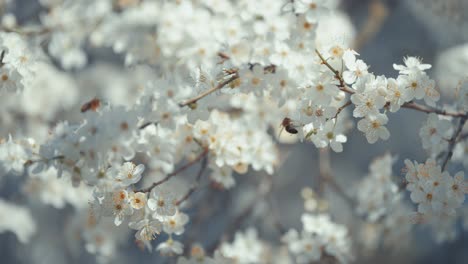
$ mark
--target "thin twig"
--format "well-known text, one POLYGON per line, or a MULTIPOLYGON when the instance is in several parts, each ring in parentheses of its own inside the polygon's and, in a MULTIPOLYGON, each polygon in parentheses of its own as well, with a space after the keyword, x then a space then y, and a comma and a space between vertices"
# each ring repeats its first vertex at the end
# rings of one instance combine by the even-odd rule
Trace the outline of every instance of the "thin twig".
POLYGON ((59 155, 57 156, 52 157, 49 159, 44 158, 33 160, 27 160, 24 164, 24 166, 29 166, 35 163, 42 162, 46 163, 54 160, 61 160, 65 159, 65 156, 63 155, 59 155))
POLYGON ((151 125, 156 125, 159 123, 157 122, 147 122, 145 123, 144 123, 137 128, 141 130, 151 125))
POLYGON ((221 237, 209 247, 208 252, 213 253, 222 242, 222 241, 226 239, 226 236, 231 236, 235 231, 239 229, 244 222, 252 213, 255 208, 258 204, 258 201, 265 199, 272 189, 272 183, 271 178, 267 178, 267 186, 264 185, 264 182, 260 182, 257 187, 256 195, 248 205, 228 224, 227 229, 221 237))
POLYGON ((335 76, 335 77, 339 82, 340 83, 338 87, 341 90, 345 92, 350 94, 354 94, 355 92, 347 86, 342 76, 338 70, 334 69, 317 49, 315 49, 316 54, 318 55, 320 59, 322 64, 323 64, 331 71, 332 71, 335 76))
POLYGON ((352 103, 350 100, 347 102, 342 106, 338 108, 336 113, 333 118, 330 119, 336 119, 338 116, 344 109, 352 104, 352 103))
POLYGON ((323 184, 320 191, 322 191, 326 184, 327 185, 333 188, 335 192, 339 195, 354 209, 355 203, 352 197, 348 195, 336 181, 332 173, 330 163, 330 154, 328 148, 319 149, 319 170, 321 179, 323 184))
POLYGON ((268 202, 270 207, 271 213, 273 219, 273 223, 279 234, 281 235, 285 234, 287 230, 281 222, 280 219, 278 212, 278 210, 276 210, 275 201, 274 196, 273 198, 272 192, 269 192, 268 198, 268 202))
POLYGON ((5 50, 2 50, 0 56, 0 68, 4 66, 5 64, 4 59, 6 52, 5 50))
POLYGON ((449 142, 448 151, 447 155, 442 164, 442 171, 444 171, 448 163, 448 162, 451 158, 452 157, 454 148, 457 141, 458 136, 460 135, 463 128, 468 118, 467 116, 463 116, 460 120, 459 124, 457 128, 449 142))
POLYGON ((237 73, 233 73, 235 74, 228 79, 209 89, 194 97, 183 102, 179 103, 179 106, 182 107, 196 103, 199 100, 222 88, 240 77, 239 76, 237 73))
MULTIPOLYGON (((421 112, 430 113, 435 113, 439 115, 449 116, 462 118, 468 116, 467 112, 450 112, 442 109, 434 108, 412 102, 406 102, 400 107, 416 110, 421 112)), ((356 92, 350 88, 345 84, 344 80, 339 71, 334 68, 334 67, 330 65, 320 52, 316 49, 315 51, 318 56, 323 64, 335 75, 335 77, 340 83, 338 86, 339 89, 349 94, 353 94, 356 92)))
POLYGON ((149 192, 155 187, 169 180, 173 177, 195 164, 200 160, 206 156, 207 156, 208 152, 208 148, 204 148, 203 152, 202 152, 193 160, 189 162, 173 172, 167 175, 167 176, 160 180, 150 185, 149 187, 134 191, 137 192, 149 192))
POLYGON ((468 132, 463 134, 462 134, 458 137, 457 142, 460 142, 465 140, 468 139, 468 132))
POLYGON ((207 156, 204 156, 202 160, 200 168, 196 177, 196 181, 195 185, 191 187, 183 197, 176 202, 177 207, 178 206, 185 201, 196 191, 198 187, 202 176, 207 166, 208 159, 207 156))
POLYGON ((424 105, 419 104, 412 102, 406 102, 408 103, 404 103, 401 107, 405 108, 412 109, 422 112, 429 113, 435 113, 439 115, 442 115, 456 117, 463 117, 467 115, 467 113, 457 112, 449 112, 445 110, 441 109, 434 108, 430 108, 424 105))
POLYGON ((13 28, 1 27, 0 30, 5 32, 12 33, 17 33, 23 35, 30 36, 34 36, 46 34, 51 32, 53 30, 50 28, 44 28, 24 30, 25 29, 17 29, 13 28))

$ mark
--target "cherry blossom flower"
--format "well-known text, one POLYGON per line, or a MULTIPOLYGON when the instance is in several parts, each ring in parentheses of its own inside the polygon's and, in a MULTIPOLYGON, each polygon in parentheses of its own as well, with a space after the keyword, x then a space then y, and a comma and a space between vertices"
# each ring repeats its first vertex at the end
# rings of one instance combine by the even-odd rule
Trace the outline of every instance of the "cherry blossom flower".
POLYGON ((405 65, 403 65, 393 64, 393 68, 399 71, 401 75, 402 74, 409 74, 413 72, 425 71, 426 70, 430 69, 432 66, 429 64, 423 64, 421 59, 416 57, 405 57, 403 60, 405 65))
POLYGON ((147 200, 146 194, 141 192, 136 192, 138 193, 132 193, 128 196, 130 196, 130 203, 133 209, 134 209, 138 210, 143 208, 146 206, 147 200))
POLYGON ((297 0, 299 1, 294 1, 294 7, 297 13, 305 13, 305 16, 308 22, 313 23, 317 22, 320 18, 320 17, 328 14, 329 10, 325 0, 297 0))
POLYGON ((164 242, 160 243, 156 248, 162 255, 168 256, 179 255, 183 253, 183 244, 170 238, 164 242))
POLYGON ((149 208, 153 211, 155 211, 156 216, 172 216, 176 214, 176 209, 175 205, 176 199, 174 195, 168 190, 164 188, 158 186, 151 189, 150 197, 147 202, 149 208))
POLYGON ((189 219, 187 215, 181 212, 177 212, 175 215, 171 216, 165 217, 163 224, 163 229, 165 233, 170 234, 181 235, 184 231, 184 225, 188 223, 189 219))
POLYGON ((143 171, 144 171, 144 166, 143 164, 137 165, 131 162, 126 162, 121 165, 113 166, 106 172, 110 175, 114 178, 115 178, 116 182, 122 185, 122 186, 126 186, 137 183, 141 179, 143 171))
POLYGON ((429 150, 434 155, 436 155, 443 151, 448 147, 448 143, 445 139, 450 137, 452 133, 451 128, 451 121, 444 119, 440 119, 437 115, 432 113, 428 115, 427 121, 425 125, 421 127, 419 134, 422 140, 423 148, 429 150))
POLYGON ((260 261, 264 250, 262 243, 258 238, 257 232, 254 228, 250 228, 243 232, 236 232, 234 240, 232 243, 223 243, 220 248, 221 254, 226 257, 231 259, 235 259, 241 263, 256 263, 260 261))
POLYGON ((161 233, 162 229, 162 225, 160 221, 155 219, 151 220, 150 220, 146 218, 141 220, 134 224, 129 225, 129 227, 137 231, 135 235, 135 238, 142 241, 150 241, 155 239, 157 234, 158 235, 161 233))
POLYGON ((366 138, 370 144, 375 143, 379 138, 383 140, 387 140, 390 136, 388 129, 383 125, 387 124, 388 120, 387 116, 383 114, 378 114, 376 115, 370 115, 363 119, 358 122, 357 129, 365 133, 366 138))
POLYGON ((358 59, 356 59, 356 55, 358 55, 355 51, 351 50, 346 50, 343 56, 343 60, 348 70, 343 72, 343 78, 346 83, 351 84, 355 83, 356 80, 368 74, 368 68, 367 64, 363 61, 358 59))

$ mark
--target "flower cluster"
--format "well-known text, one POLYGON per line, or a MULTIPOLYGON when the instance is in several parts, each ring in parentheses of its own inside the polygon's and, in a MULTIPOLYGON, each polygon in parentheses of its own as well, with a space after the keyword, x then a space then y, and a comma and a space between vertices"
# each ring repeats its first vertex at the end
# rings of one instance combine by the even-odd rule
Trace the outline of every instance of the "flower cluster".
POLYGON ((24 244, 36 233, 47 233, 47 229, 37 228, 27 209, 6 201, 21 196, 33 213, 72 207, 65 212, 71 220, 63 228, 70 237, 78 234, 85 242, 85 249, 101 262, 107 262, 120 254, 118 247, 126 242, 129 232, 133 233, 137 245, 150 251, 156 249, 163 256, 178 256, 178 263, 252 263, 321 262, 331 260, 340 263, 353 262, 351 244, 358 233, 366 249, 376 250, 378 244, 398 246, 400 240, 409 241, 410 221, 429 223, 439 240, 454 238, 454 227, 468 190, 463 170, 451 176, 449 162, 467 163, 468 80, 461 80, 457 89, 457 100, 452 105, 441 105, 435 83, 426 72, 433 67, 416 57, 405 57, 402 65, 392 65, 399 75, 393 77, 375 74, 357 52, 354 28, 349 19, 339 8, 339 1, 313 0, 258 1, 200 0, 159 1, 155 0, 40 0, 41 8, 34 21, 16 22, 12 1, 0 4, 2 15, 0 38, 0 188, 0 209, 13 217, 0 219, 0 232, 13 231, 24 244), (369 174, 360 181, 354 194, 340 187, 330 169, 341 164, 323 161, 327 149, 342 153, 354 125, 371 144, 390 139, 390 114, 409 108, 429 115, 419 131, 423 147, 430 157, 424 164, 405 160, 407 188, 419 209, 413 215, 405 202, 402 190, 393 179, 392 167, 398 158, 388 154, 372 162, 369 174), (279 178, 275 173, 284 173, 279 167, 289 152, 285 138, 289 136, 321 149, 319 195, 306 188, 303 193, 306 211, 301 217, 303 230, 283 228, 280 217, 274 216, 276 183, 293 180, 289 175, 279 178), (359 232, 352 233, 331 211, 325 212, 330 202, 323 192, 327 186, 343 197, 361 222, 359 232), (241 230, 250 215, 260 215, 275 219, 277 239, 261 240, 268 227, 241 230), (212 239, 202 230, 200 237, 196 232, 203 222, 217 221, 215 209, 232 224, 221 230, 224 225, 215 225, 208 233, 234 239, 230 242, 220 239, 205 252, 201 245, 212 239), (258 195, 244 213, 235 216, 229 211, 231 202, 243 201, 247 189, 258 184, 258 195), (269 180, 257 182, 260 174, 269 180), (253 177, 238 177, 248 173, 253 177))
MULTIPOLYGON (((446 171, 442 172, 440 166, 436 163, 434 159, 429 159, 424 163, 420 164, 409 160, 405 160, 406 170, 407 190, 411 192, 411 200, 418 205, 417 212, 413 217, 413 221, 421 223, 428 223, 436 229, 442 230, 449 228, 452 233, 453 223, 457 216, 457 211, 462 205, 465 199, 465 194, 468 193, 468 185, 464 178, 464 172, 461 171, 452 176, 446 171)), ((439 240, 444 240, 448 238, 441 238, 442 234, 437 234, 439 240)), ((447 236, 452 238, 452 235, 447 236)))
POLYGON ((435 157, 446 150, 449 144, 448 140, 453 133, 452 124, 449 120, 445 119, 441 119, 438 115, 431 113, 433 114, 429 114, 426 122, 421 128, 419 134, 422 140, 422 144, 424 149, 428 150, 432 157, 435 157))
POLYGON ((461 171, 452 176, 446 171, 442 172, 440 167, 433 159, 429 159, 423 164, 414 163, 409 160, 405 160, 407 172, 406 173, 406 179, 408 182, 407 188, 411 193, 411 197, 412 201, 418 204, 418 212, 429 216, 433 215, 438 216, 447 215, 454 215, 455 211, 464 201, 465 195, 468 191, 464 178, 464 172, 461 171))
POLYGON ((252 263, 258 263, 262 262, 263 255, 265 254, 265 247, 259 239, 256 229, 251 228, 242 233, 240 232, 236 233, 233 243, 223 243, 220 247, 220 253, 224 256, 230 259, 234 259, 238 263, 243 263, 247 264, 252 263))
POLYGON ((358 185, 356 194, 357 202, 358 202, 357 211, 360 214, 366 215, 366 219, 370 222, 376 222, 382 217, 387 215, 389 210, 391 210, 395 204, 401 200, 401 196, 399 192, 398 187, 393 181, 392 166, 395 159, 389 154, 387 154, 382 157, 377 158, 371 163, 369 175, 362 180, 358 185))
POLYGON ((348 235, 348 231, 346 227, 332 222, 329 215, 325 214, 314 214, 304 213, 301 218, 303 226, 303 229, 300 233, 294 229, 290 230, 284 235, 283 240, 288 246, 289 250, 296 258, 297 263, 306 263, 317 262, 324 258, 330 257, 334 258, 340 263, 348 263, 353 259, 351 253, 351 246, 348 235))
POLYGON ((1 32, 0 37, 0 92, 5 92, 3 91, 12 92, 21 91, 24 87, 28 85, 33 81, 32 79, 36 70, 36 59, 33 54, 29 49, 28 44, 23 38, 16 34, 12 33, 5 33, 1 32))

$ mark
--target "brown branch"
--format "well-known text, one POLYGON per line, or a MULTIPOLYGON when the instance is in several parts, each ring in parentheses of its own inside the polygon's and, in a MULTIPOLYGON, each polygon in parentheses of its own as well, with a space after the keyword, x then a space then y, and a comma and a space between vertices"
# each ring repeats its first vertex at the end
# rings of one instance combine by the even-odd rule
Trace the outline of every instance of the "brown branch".
POLYGON ((226 61, 230 59, 230 58, 226 53, 222 52, 218 52, 217 54, 221 59, 220 63, 219 61, 218 64, 222 64, 226 61))
POLYGON ((222 88, 235 80, 239 78, 239 76, 237 72, 235 74, 228 79, 209 89, 194 97, 178 104, 180 105, 178 106, 183 107, 189 105, 191 105, 195 103, 199 100, 222 88))
POLYGON ((145 123, 144 123, 137 128, 141 130, 151 125, 156 125, 159 123, 157 122, 147 122, 145 123))
POLYGON ((196 177, 196 181, 195 185, 191 187, 183 197, 176 202, 177 207, 178 206, 185 201, 196 191, 198 187, 202 176, 207 166, 208 159, 206 155, 202 159, 201 165, 197 175, 196 177))
POLYGON ((5 50, 2 50, 0 56, 0 68, 4 66, 5 64, 4 59, 6 52, 5 50))
POLYGON ((184 171, 208 155, 208 148, 204 148, 204 150, 193 160, 189 162, 173 172, 167 175, 167 176, 160 180, 150 185, 149 187, 138 190, 135 190, 135 192, 149 192, 155 187, 171 179, 171 178, 184 171))
POLYGON ((444 171, 449 161, 453 155, 453 151, 458 137, 461 133, 464 126, 468 118, 468 116, 463 116, 460 120, 459 124, 451 139, 449 141, 448 151, 447 155, 442 164, 442 171, 444 171))
POLYGON ((271 212, 273 220, 273 224, 274 226, 277 230, 280 235, 282 235, 286 233, 287 231, 286 229, 281 222, 280 219, 278 212, 278 210, 276 210, 275 201, 274 196, 273 198, 272 192, 269 192, 268 202, 271 212))
MULTIPOLYGON (((434 108, 412 102, 406 102, 400 107, 416 110, 421 112, 430 113, 435 113, 439 115, 449 116, 462 118, 468 116, 467 112, 450 112, 442 109, 434 108)), ((338 86, 339 89, 349 94, 354 94, 355 91, 348 87, 345 83, 339 71, 334 68, 329 64, 320 52, 316 48, 315 52, 320 57, 321 63, 325 65, 335 76, 335 77, 340 83, 338 86)))
POLYGON ((328 62, 323 56, 316 48, 315 51, 317 55, 318 55, 320 59, 322 64, 326 66, 335 76, 335 77, 339 82, 338 88, 343 91, 350 94, 354 94, 355 93, 352 89, 347 86, 340 72, 331 66, 328 62))
POLYGON ((464 117, 468 114, 467 113, 457 112, 449 112, 445 110, 441 109, 434 108, 430 108, 424 105, 419 104, 412 102, 406 102, 408 103, 404 103, 401 107, 415 110, 422 112, 429 113, 435 113, 439 115, 442 115, 456 117, 464 117))
POLYGON ((468 139, 468 131, 467 133, 461 134, 457 140, 457 142, 460 142, 465 140, 468 139))
MULTIPOLYGON (((228 236, 232 236, 233 233, 240 228, 244 221, 250 216, 260 200, 268 198, 266 196, 271 192, 272 188, 272 184, 273 184, 271 176, 266 176, 266 180, 267 186, 265 186, 262 181, 258 184, 256 194, 250 203, 229 223, 224 234, 211 245, 207 251, 211 253, 215 251, 222 242, 228 236)), ((278 227, 279 221, 275 223, 275 227, 278 227)), ((280 228, 284 229, 281 224, 280 228)))
POLYGON ((39 28, 35 30, 31 30, 31 29, 28 30, 11 28, 3 27, 1 27, 0 30, 9 33, 17 33, 22 35, 31 36, 41 35, 46 34, 51 32, 53 30, 50 28, 39 28))
POLYGON ((43 159, 29 160, 25 161, 24 166, 29 166, 35 163, 42 162, 46 163, 55 160, 64 160, 65 158, 65 156, 63 155, 59 155, 57 156, 51 157, 50 159, 42 158, 43 159))
POLYGON ((330 118, 331 119, 336 119, 341 112, 347 107, 351 105, 352 103, 353 102, 349 101, 347 102, 342 106, 338 108, 336 114, 335 113, 334 117, 330 118))

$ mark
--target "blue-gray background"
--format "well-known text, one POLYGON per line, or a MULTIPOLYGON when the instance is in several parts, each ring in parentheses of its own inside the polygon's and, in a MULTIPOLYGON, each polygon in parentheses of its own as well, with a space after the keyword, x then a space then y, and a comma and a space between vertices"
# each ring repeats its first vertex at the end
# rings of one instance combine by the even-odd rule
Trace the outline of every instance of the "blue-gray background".
MULTIPOLYGON (((437 55, 444 50, 468 41, 467 23, 462 20, 468 13, 468 9, 461 8, 447 12, 433 12, 434 7, 441 3, 459 2, 462 6, 468 6, 467 0, 432 0, 414 0, 423 4, 417 8, 407 0, 388 0, 389 14, 379 31, 359 51, 363 60, 369 64, 374 73, 395 77, 396 73, 391 66, 395 62, 401 62, 403 56, 412 55, 422 57, 426 63, 434 63, 437 55), (450 18, 459 14, 463 18, 458 21, 450 18)), ((369 146, 363 136, 356 132, 350 134, 343 153, 331 156, 333 164, 339 164, 335 172, 340 183, 348 187, 352 181, 366 174, 369 162, 374 158, 388 151, 393 154, 398 153, 399 158, 394 167, 397 175, 402 166, 402 160, 406 158, 422 161, 426 156, 422 149, 418 134, 420 126, 425 119, 425 114, 408 110, 404 110, 390 116, 389 129, 392 135, 390 140, 369 146)), ((303 186, 313 186, 317 182, 318 174, 317 150, 310 143, 293 146, 283 146, 284 150, 290 153, 278 175, 287 179, 279 179, 275 191, 280 220, 287 227, 300 227, 299 216, 303 210, 299 192, 303 186)), ((45 227, 50 233, 43 241, 37 240, 33 243, 45 243, 39 247, 18 246, 16 238, 12 233, 0 233, 0 263, 94 263, 93 257, 85 253, 74 262, 66 253, 54 253, 54 248, 60 248, 63 227, 67 220, 63 217, 70 208, 64 211, 45 209, 40 214, 47 215, 48 222, 39 223, 39 227, 45 227)), ((455 241, 439 245, 431 241, 430 237, 422 230, 416 229, 415 251, 408 255, 392 255, 385 251, 380 252, 370 259, 360 259, 357 263, 468 263, 468 234, 462 233, 455 241)), ((212 222, 202 224, 196 234, 208 246, 222 231, 226 224, 227 213, 221 210, 212 218, 212 222)), ((366 22, 368 15, 368 5, 370 1, 362 0, 344 0, 343 8, 350 16, 358 29, 366 22)), ((165 262, 156 255, 138 251, 129 236, 128 243, 129 247, 121 250, 125 253, 118 263, 158 263, 165 262)), ((15 9, 19 22, 37 19, 40 8, 34 0, 15 0, 15 9)), ((15 183, 4 181, 0 189, 0 198, 12 198, 16 195, 10 191, 15 183)), ((93 60, 113 60, 109 52, 100 53, 93 51, 93 60)), ((234 195, 236 191, 230 194, 219 193, 214 202, 206 207, 216 207, 217 199, 222 205, 222 200, 234 195)), ((258 224, 262 221, 254 217, 242 225, 258 224)), ((261 234, 267 238, 276 234, 261 234)), ((193 210, 204 210, 197 208, 193 210)))

